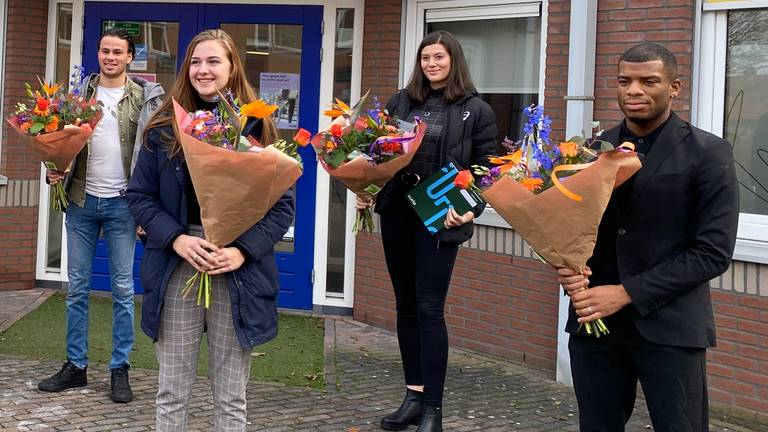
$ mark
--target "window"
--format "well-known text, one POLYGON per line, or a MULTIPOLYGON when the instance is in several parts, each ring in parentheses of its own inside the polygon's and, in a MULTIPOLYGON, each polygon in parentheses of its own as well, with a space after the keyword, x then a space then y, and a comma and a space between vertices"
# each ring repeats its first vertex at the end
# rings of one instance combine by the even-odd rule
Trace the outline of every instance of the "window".
POLYGON ((702 15, 698 49, 698 63, 694 83, 699 83, 696 105, 697 109, 694 121, 698 126, 728 140, 732 144, 739 186, 741 211, 735 259, 755 262, 768 263, 768 138, 768 72, 768 3, 739 1, 740 8, 734 8, 734 2, 717 2, 705 1, 702 15), (744 6, 763 6, 758 8, 744 8, 744 6))
POLYGON ((72 4, 59 4, 57 28, 58 41, 59 45, 69 45, 70 43, 72 32, 72 4))
MULTIPOLYGON (((416 16, 416 22, 406 24, 403 63, 401 67, 401 88, 410 78, 418 46, 425 34, 439 30, 446 30, 456 36, 463 48, 473 81, 483 99, 491 105, 496 113, 499 143, 506 137, 518 139, 524 122, 523 108, 542 100, 544 80, 544 43, 545 23, 542 17, 542 2, 536 1, 483 0, 417 0, 408 3, 405 17, 416 16)), ((490 206, 477 220, 478 224, 502 227, 510 227, 490 206)))

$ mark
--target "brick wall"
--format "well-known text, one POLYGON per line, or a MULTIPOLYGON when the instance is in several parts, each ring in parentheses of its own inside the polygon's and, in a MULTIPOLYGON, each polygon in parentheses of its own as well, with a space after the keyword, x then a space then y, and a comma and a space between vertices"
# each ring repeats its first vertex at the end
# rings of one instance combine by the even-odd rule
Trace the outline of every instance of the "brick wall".
MULTIPOLYGON (((740 293, 712 290, 718 342, 717 347, 708 351, 708 366, 710 399, 715 409, 722 413, 740 418, 751 419, 768 426, 768 297, 764 297, 740 293)), ((763 272, 768 272, 768 266, 763 266, 763 272)))
POLYGON ((374 2, 366 2, 364 13, 364 31, 362 77, 362 93, 370 89, 372 95, 378 96, 383 104, 398 88, 402 0, 381 0, 374 2))
MULTIPOLYGON (((9 183, 0 194, 11 199, 3 199, 0 217, 0 290, 33 288, 35 280, 35 269, 38 210, 36 185, 39 178, 39 161, 20 141, 3 121, 2 131, 3 137, 0 173, 9 178, 9 183)), ((15 103, 25 97, 23 83, 27 81, 34 84, 36 76, 44 77, 45 71, 48 12, 48 0, 8 0, 4 74, 3 118, 7 118, 14 109, 15 103)))
MULTIPOLYGON (((625 50, 640 42, 656 42, 664 45, 676 55, 678 63, 678 75, 684 85, 681 96, 674 101, 673 108, 683 119, 690 120, 691 85, 695 15, 695 0, 600 0, 598 4, 595 88, 594 118, 608 128, 623 119, 616 100, 616 76, 618 60, 625 50)), ((563 76, 567 77, 567 68, 563 76)))

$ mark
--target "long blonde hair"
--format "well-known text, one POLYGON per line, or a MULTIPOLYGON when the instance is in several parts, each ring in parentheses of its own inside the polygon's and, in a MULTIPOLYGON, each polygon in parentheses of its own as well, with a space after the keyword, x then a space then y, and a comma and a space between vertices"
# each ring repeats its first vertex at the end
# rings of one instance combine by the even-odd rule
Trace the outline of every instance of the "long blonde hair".
MULTIPOLYGON (((153 117, 149 121, 144 130, 144 139, 146 140, 149 130, 156 127, 167 127, 172 125, 173 119, 173 107, 172 103, 174 99, 188 112, 196 110, 196 92, 189 78, 189 72, 193 53, 199 43, 207 41, 218 41, 225 49, 232 68, 230 74, 227 87, 243 104, 259 99, 247 79, 244 66, 234 42, 230 35, 221 29, 210 29, 197 34, 188 45, 183 63, 176 80, 170 92, 166 94, 165 98, 153 117)), ((259 141, 264 145, 268 145, 276 141, 278 137, 276 125, 270 116, 263 118, 262 134, 259 141)), ((175 156, 180 150, 180 144, 176 136, 164 136, 163 140, 168 147, 169 156, 175 156)))

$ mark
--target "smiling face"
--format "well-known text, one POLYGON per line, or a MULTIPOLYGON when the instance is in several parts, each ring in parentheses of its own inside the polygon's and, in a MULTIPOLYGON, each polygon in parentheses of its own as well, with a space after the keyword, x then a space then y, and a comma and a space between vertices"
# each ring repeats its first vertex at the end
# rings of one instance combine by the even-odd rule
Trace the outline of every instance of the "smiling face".
POLYGON ((217 90, 223 90, 228 86, 232 68, 227 51, 223 44, 216 40, 208 40, 197 44, 192 54, 189 71, 189 77, 192 85, 202 99, 208 101, 214 101, 217 94, 217 90))
POLYGON ((431 88, 436 89, 446 86, 448 76, 451 70, 451 58, 444 45, 438 43, 426 46, 422 49, 420 59, 421 68, 425 76, 429 82, 431 88))
POLYGON ((125 76, 127 65, 132 61, 133 56, 129 51, 129 46, 128 41, 114 36, 106 36, 101 39, 98 54, 98 58, 101 75, 111 80, 118 79, 125 76))
POLYGON ((644 62, 633 62, 621 61, 619 64, 617 93, 619 106, 626 118, 629 129, 639 135, 645 135, 666 121, 671 112, 671 100, 679 95, 681 84, 680 80, 672 76, 660 59, 644 62))

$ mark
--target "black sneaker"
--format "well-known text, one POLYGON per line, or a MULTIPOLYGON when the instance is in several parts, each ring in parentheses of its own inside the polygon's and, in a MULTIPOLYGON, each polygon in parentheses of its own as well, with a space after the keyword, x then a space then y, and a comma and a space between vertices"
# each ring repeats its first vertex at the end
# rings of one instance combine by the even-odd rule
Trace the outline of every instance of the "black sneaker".
POLYGON ((132 401, 134 396, 130 386, 128 373, 129 365, 124 365, 115 369, 111 369, 111 400, 118 403, 126 403, 132 401))
POLYGON ((68 360, 57 373, 50 377, 39 382, 38 387, 39 390, 47 392, 58 392, 72 388, 83 387, 87 385, 87 366, 82 369, 78 368, 68 360))

